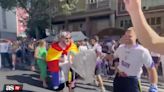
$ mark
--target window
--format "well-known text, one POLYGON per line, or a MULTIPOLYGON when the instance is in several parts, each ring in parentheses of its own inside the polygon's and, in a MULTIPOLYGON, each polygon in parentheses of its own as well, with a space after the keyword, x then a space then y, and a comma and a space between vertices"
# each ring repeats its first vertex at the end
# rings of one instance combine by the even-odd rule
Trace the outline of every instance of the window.
POLYGON ((100 1, 105 1, 103 0, 97 0, 100 1))
POLYGON ((5 9, 2 9, 2 25, 4 29, 7 29, 7 24, 6 17, 6 13, 5 9))
POLYGON ((82 28, 83 26, 83 24, 79 24, 81 25, 78 27, 82 28))
POLYGON ((95 0, 90 0, 89 4, 90 3, 93 3, 94 1, 95 0))
POLYGON ((157 17, 156 20, 156 24, 161 24, 161 17, 157 17))
POLYGON ((143 10, 147 10, 149 8, 145 6, 142 7, 143 10))
POLYGON ((62 25, 62 29, 65 29, 65 25, 62 25))
POLYGON ((126 19, 125 21, 125 27, 129 26, 128 25, 128 21, 126 19))
POLYGON ((82 31, 83 31, 83 24, 81 24, 83 23, 79 24, 79 30, 82 31))
POLYGON ((150 24, 150 19, 149 18, 145 19, 147 20, 148 24, 150 24))
POLYGON ((151 25, 155 25, 155 17, 152 17, 151 20, 151 25))
POLYGON ((124 11, 125 10, 125 6, 123 1, 121 1, 120 8, 121 11, 124 11))
POLYGON ((96 3, 97 0, 88 0, 88 4, 96 3))
POLYGON ((122 4, 121 10, 125 10, 125 6, 126 5, 122 4))
POLYGON ((121 20, 120 23, 120 27, 123 27, 123 20, 121 20))
POLYGON ((157 26, 156 29, 157 32, 160 32, 161 30, 161 26, 157 26))
POLYGON ((129 27, 133 26, 132 25, 132 21, 130 19, 129 21, 129 27))

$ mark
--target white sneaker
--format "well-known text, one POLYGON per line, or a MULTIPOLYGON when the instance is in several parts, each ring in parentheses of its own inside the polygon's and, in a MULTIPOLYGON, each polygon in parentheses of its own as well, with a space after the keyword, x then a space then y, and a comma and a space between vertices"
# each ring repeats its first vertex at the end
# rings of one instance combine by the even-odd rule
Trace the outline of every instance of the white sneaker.
POLYGON ((54 86, 53 89, 55 90, 59 88, 58 86, 54 86))

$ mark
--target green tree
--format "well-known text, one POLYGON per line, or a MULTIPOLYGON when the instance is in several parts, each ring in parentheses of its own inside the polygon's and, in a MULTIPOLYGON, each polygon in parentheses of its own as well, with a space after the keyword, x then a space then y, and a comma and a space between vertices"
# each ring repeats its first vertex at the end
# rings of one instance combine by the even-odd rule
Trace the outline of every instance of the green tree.
POLYGON ((78 3, 78 0, 0 0, 0 6, 4 9, 8 10, 12 10, 16 8, 16 7, 20 7, 24 9, 25 9, 29 16, 26 22, 27 22, 27 35, 38 39, 46 37, 45 30, 47 28, 51 28, 51 20, 57 12, 58 10, 59 9, 63 11, 62 13, 68 15, 66 14, 71 14, 71 11, 76 8, 76 4, 78 3))

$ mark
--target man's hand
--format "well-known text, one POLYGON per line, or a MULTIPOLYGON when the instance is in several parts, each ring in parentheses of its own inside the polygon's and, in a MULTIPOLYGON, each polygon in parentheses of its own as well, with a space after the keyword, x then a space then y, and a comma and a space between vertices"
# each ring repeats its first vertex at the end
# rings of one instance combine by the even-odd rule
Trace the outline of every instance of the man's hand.
POLYGON ((141 0, 124 0, 125 5, 126 9, 129 13, 130 14, 134 12, 136 12, 142 10, 141 5, 141 0))
POLYGON ((157 85, 153 85, 151 84, 149 88, 149 91, 147 92, 158 92, 158 88, 157 85))

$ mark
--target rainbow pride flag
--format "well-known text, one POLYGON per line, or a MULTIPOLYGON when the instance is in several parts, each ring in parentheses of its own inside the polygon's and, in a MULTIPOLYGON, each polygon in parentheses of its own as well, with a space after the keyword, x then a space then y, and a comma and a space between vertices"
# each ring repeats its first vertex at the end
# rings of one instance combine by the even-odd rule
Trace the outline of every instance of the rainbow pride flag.
POLYGON ((78 52, 78 48, 77 47, 74 43, 72 43, 65 48, 67 49, 63 50, 58 44, 58 42, 54 43, 53 42, 48 50, 46 58, 47 65, 48 67, 48 71, 50 71, 50 73, 52 76, 52 85, 55 87, 60 85, 59 74, 60 70, 59 65, 59 63, 61 56, 65 54, 66 55, 70 52, 75 54, 76 53, 78 52))

